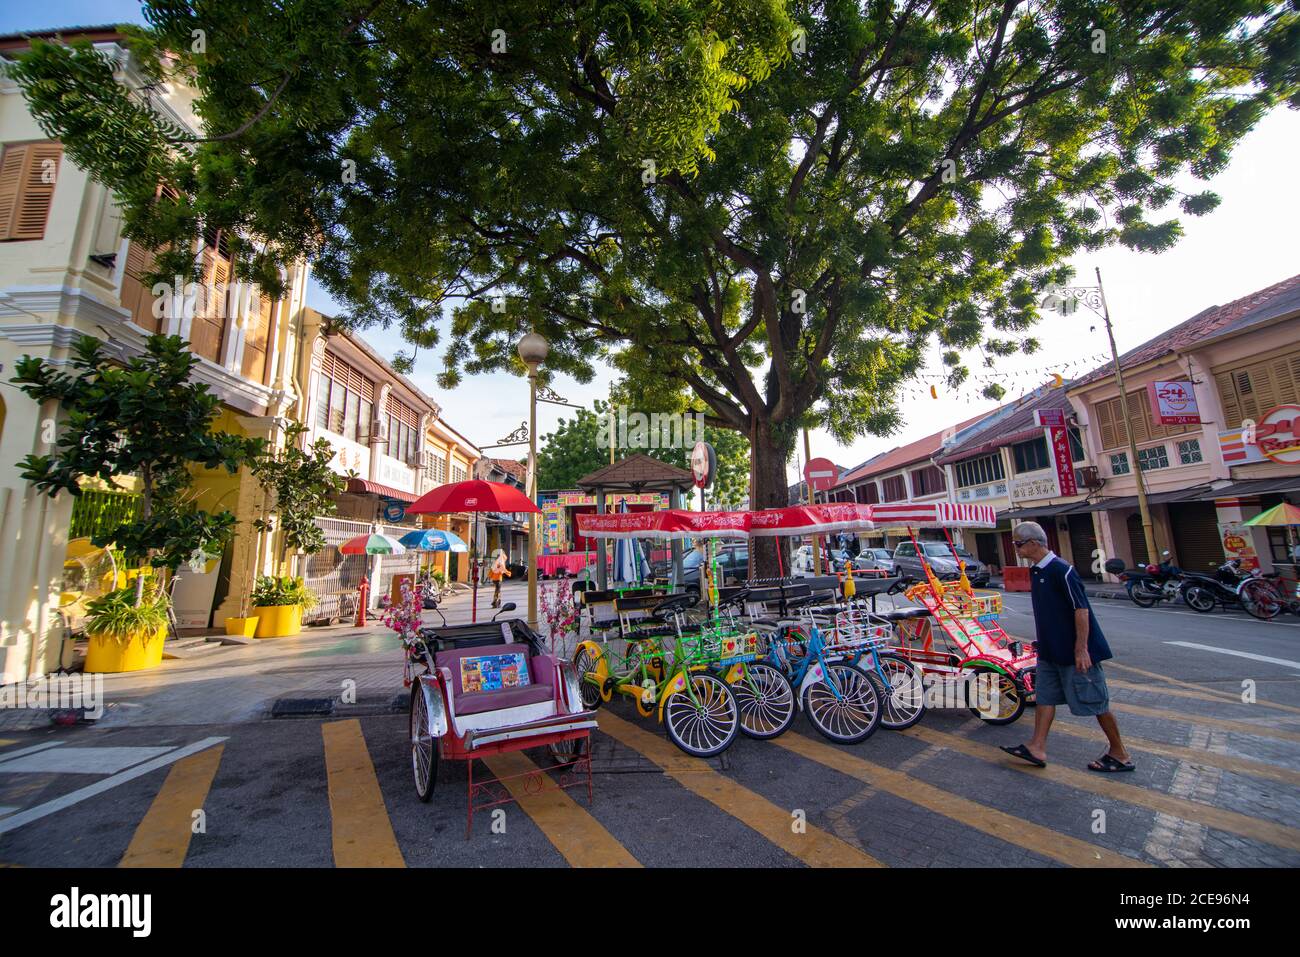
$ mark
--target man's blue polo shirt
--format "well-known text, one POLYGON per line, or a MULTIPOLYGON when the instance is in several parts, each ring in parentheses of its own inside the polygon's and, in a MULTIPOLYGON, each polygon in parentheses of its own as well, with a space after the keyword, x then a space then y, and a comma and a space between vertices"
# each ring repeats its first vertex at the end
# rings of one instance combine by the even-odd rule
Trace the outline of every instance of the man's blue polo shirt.
POLYGON ((1089 615, 1088 652, 1093 664, 1113 657, 1088 600, 1080 577, 1074 568, 1058 556, 1050 552, 1031 569, 1031 596, 1038 641, 1037 652, 1040 657, 1062 666, 1074 666, 1076 637, 1075 610, 1086 607, 1089 615))

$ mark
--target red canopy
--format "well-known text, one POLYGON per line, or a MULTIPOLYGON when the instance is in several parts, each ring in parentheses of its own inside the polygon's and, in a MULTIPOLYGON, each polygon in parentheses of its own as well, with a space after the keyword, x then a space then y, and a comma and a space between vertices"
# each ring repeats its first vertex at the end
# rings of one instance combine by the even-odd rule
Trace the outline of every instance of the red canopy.
POLYGON ((523 512, 540 513, 540 509, 518 489, 504 484, 480 480, 469 480, 440 486, 427 493, 406 508, 406 512, 412 514, 470 512, 501 512, 506 513, 523 512))
POLYGON ((851 503, 834 503, 752 511, 695 512, 682 510, 629 513, 583 514, 577 516, 578 527, 583 536, 599 538, 652 538, 777 536, 823 534, 838 530, 868 530, 881 527, 911 526, 922 527, 995 527, 996 511, 992 506, 943 503, 900 502, 874 506, 851 503))

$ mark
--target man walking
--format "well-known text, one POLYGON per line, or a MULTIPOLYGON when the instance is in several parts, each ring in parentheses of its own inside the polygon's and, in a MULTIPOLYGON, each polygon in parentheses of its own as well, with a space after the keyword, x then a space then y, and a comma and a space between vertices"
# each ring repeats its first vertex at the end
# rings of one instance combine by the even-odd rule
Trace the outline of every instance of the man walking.
POLYGON ((1095 716, 1108 741, 1108 751, 1087 765, 1089 770, 1100 772, 1123 772, 1135 770, 1109 707, 1108 691, 1100 662, 1112 657, 1076 570, 1049 549, 1046 531, 1034 521, 1017 524, 1011 538, 1018 555, 1031 561, 1031 596, 1037 634, 1037 667, 1035 679, 1035 726, 1030 742, 1001 749, 1038 767, 1046 767, 1046 740, 1058 705, 1068 704, 1071 714, 1095 716))

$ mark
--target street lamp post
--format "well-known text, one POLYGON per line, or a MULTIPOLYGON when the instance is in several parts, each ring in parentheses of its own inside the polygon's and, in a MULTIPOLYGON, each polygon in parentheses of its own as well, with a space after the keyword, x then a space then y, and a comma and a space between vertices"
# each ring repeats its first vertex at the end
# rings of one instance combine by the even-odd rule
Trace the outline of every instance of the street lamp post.
MULTIPOLYGON (((537 369, 549 354, 549 344, 545 338, 533 331, 521 338, 517 348, 518 354, 527 367, 530 386, 529 451, 527 475, 527 495, 535 504, 537 496, 537 430, 536 423, 537 397, 537 369)), ((537 629, 537 578, 538 540, 537 513, 529 512, 528 525, 529 556, 527 572, 528 590, 528 602, 527 621, 530 628, 537 629)))
POLYGON ((1131 422, 1127 395, 1121 363, 1117 350, 1099 267, 1094 270, 1098 281, 1096 287, 1056 287, 1042 301, 1042 306, 1068 316, 1080 302, 1103 319, 1107 333, 1120 397, 1121 414, 1123 418, 1131 465, 1131 471, 1135 479, 1139 509, 1149 561, 1158 561, 1153 525, 1131 422))

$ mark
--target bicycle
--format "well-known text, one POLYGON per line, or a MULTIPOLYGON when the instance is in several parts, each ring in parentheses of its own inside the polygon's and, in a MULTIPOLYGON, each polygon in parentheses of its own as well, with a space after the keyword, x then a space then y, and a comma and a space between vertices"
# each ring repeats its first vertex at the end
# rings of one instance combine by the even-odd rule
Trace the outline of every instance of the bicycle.
POLYGON ((1241 604, 1250 615, 1262 620, 1271 620, 1285 610, 1300 617, 1300 583, 1281 577, 1278 573, 1261 574, 1257 571, 1239 585, 1238 594, 1241 604))

